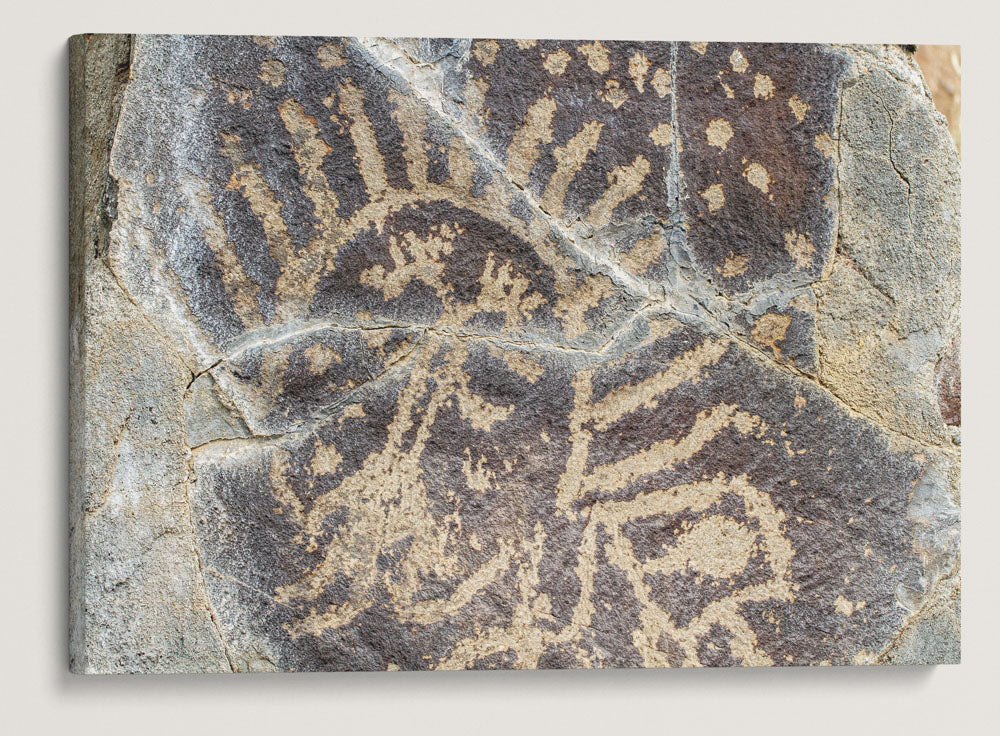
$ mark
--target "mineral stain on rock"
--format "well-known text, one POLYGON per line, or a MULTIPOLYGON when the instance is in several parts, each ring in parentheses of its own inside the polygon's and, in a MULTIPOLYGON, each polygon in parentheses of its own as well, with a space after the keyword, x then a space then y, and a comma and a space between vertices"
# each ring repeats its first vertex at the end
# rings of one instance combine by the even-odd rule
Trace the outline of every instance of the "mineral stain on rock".
POLYGON ((74 478, 75 563, 73 665, 78 671, 334 670, 805 665, 958 660, 957 492, 959 457, 957 154, 911 60, 897 48, 780 44, 197 36, 74 37, 74 192, 90 203, 113 185, 117 205, 111 219, 80 205, 81 218, 108 246, 96 252, 74 231, 84 298, 76 305, 80 377, 73 379, 73 430, 121 417, 79 447, 80 467, 107 469, 74 478), (122 386, 109 377, 142 354, 170 367, 122 386), (164 534, 174 543, 155 554, 110 541, 115 535, 164 534), (933 299, 896 297, 916 271, 938 283, 933 299), (907 182, 905 199, 859 197, 880 179, 907 182), (126 623, 104 581, 112 569, 130 606, 126 623), (889 242, 903 251, 887 271, 878 249, 889 242), (103 320, 108 309, 123 313, 135 335, 103 320), (152 598, 157 580, 174 598, 166 609, 152 598), (142 424, 142 404, 169 424, 142 424), (109 380, 82 380, 96 369, 109 380))

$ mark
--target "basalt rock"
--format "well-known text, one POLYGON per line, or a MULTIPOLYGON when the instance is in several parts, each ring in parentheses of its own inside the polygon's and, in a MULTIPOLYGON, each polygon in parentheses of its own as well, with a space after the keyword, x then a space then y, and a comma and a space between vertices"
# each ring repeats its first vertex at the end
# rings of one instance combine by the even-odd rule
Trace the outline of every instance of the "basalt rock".
POLYGON ((955 148, 911 57, 898 47, 771 44, 94 35, 71 40, 72 500, 71 663, 80 672, 630 667, 958 662, 959 656, 959 165, 955 148))

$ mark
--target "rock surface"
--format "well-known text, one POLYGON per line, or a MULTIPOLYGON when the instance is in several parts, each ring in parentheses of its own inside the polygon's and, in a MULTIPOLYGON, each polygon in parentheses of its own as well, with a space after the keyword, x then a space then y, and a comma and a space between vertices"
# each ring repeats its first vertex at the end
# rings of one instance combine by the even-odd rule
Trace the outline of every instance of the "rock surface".
POLYGON ((72 40, 72 516, 71 667, 80 672, 342 670, 940 663, 959 660, 959 165, 955 148, 912 59, 895 46, 258 37, 90 36, 72 40))

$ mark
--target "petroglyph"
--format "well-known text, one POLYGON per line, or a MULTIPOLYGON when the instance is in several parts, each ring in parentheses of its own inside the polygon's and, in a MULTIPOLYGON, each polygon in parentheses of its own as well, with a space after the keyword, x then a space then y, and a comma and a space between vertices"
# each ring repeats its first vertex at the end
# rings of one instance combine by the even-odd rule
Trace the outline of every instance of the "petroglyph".
POLYGON ((861 292, 857 318, 899 336, 903 319, 857 245, 836 253, 842 131, 837 127, 842 84, 861 75, 850 49, 802 45, 459 39, 359 39, 136 36, 107 168, 118 192, 102 267, 167 344, 184 377, 174 400, 187 438, 173 482, 191 519, 188 540, 214 633, 230 669, 339 670, 840 664, 876 660, 957 570, 946 497, 957 477, 955 381, 932 376, 946 345, 906 343, 927 365, 927 393, 937 408, 939 383, 949 389, 947 415, 925 432, 901 433, 868 404, 847 401, 840 368, 854 337, 840 301, 861 292))

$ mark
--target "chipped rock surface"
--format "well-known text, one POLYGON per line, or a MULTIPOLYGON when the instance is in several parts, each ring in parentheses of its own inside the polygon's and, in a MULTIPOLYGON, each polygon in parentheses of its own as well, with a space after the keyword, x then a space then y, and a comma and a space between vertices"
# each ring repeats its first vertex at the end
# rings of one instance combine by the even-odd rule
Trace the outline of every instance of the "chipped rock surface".
POLYGON ((912 59, 897 47, 708 43, 95 35, 72 40, 72 517, 71 663, 79 672, 447 669, 943 663, 959 660, 959 473, 960 469, 959 166, 955 148, 912 59))

